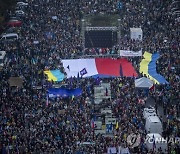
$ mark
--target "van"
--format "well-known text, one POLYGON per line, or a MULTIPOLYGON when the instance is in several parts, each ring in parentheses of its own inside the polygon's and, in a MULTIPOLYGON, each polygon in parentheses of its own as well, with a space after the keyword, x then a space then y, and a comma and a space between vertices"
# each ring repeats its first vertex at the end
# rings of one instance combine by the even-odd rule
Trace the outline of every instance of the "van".
POLYGON ((0 67, 3 67, 5 62, 6 51, 0 51, 0 67))
POLYGON ((6 34, 3 34, 1 37, 2 42, 4 40, 11 40, 9 41, 13 40, 17 40, 18 38, 18 34, 14 33, 10 33, 6 34))
POLYGON ((148 108, 144 108, 143 115, 144 119, 148 118, 150 116, 157 116, 156 113, 156 111, 154 107, 150 107, 148 108))
POLYGON ((148 116, 150 117, 146 118, 145 128, 147 133, 155 133, 162 134, 163 130, 162 124, 158 116, 148 116))
POLYGON ((102 129, 102 121, 94 121, 95 128, 98 129, 102 129))
POLYGON ((25 14, 24 11, 20 10, 16 10, 18 11, 15 11, 15 14, 18 16, 23 16, 25 14))
POLYGON ((107 117, 106 116, 105 121, 106 126, 107 124, 111 124, 115 125, 116 123, 116 118, 111 117, 107 117))
POLYGON ((28 3, 22 2, 17 2, 17 6, 28 6, 28 3))
POLYGON ((158 152, 158 149, 161 149, 163 153, 169 153, 167 152, 168 148, 168 141, 165 140, 160 134, 156 133, 149 133, 151 134, 147 134, 146 137, 146 147, 148 151, 155 150, 153 151, 158 152))
POLYGON ((101 114, 107 114, 105 115, 109 114, 112 114, 112 112, 111 108, 104 108, 106 109, 101 109, 101 114))

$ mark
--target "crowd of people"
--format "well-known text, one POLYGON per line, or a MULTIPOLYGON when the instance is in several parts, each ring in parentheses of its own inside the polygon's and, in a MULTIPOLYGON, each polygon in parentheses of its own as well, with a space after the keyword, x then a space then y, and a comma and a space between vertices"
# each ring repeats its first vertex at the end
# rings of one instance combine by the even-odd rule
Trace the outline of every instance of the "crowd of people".
MULTIPOLYGON (((35 0, 28 0, 28 6, 24 8, 25 15, 19 18, 23 21, 22 27, 13 29, 20 35, 19 40, 12 42, 1 42, 0 48, 7 52, 8 60, 6 64, 0 73, 0 149, 3 154, 8 153, 55 153, 60 154, 69 153, 107 153, 107 147, 118 146, 125 149, 126 147, 130 153, 155 153, 151 151, 148 152, 142 139, 139 146, 135 148, 130 147, 126 141, 126 137, 133 132, 140 133, 142 137, 146 135, 142 113, 145 103, 138 103, 138 99, 145 99, 146 95, 142 93, 136 93, 134 85, 134 79, 125 77, 104 79, 99 79, 103 82, 109 82, 111 85, 111 90, 112 100, 107 102, 112 108, 113 114, 118 120, 119 125, 118 129, 114 129, 114 138, 94 134, 94 130, 91 126, 91 122, 95 115, 94 94, 94 87, 97 83, 95 79, 90 78, 86 79, 65 79, 60 84, 66 86, 70 86, 74 88, 79 87, 83 89, 82 95, 78 97, 64 99, 60 98, 51 99, 47 105, 46 95, 47 90, 54 83, 49 83, 43 71, 50 69, 59 69, 64 72, 63 66, 60 61, 64 59, 81 56, 87 54, 110 54, 118 53, 118 49, 137 50, 141 49, 152 53, 159 52, 161 56, 157 64, 157 71, 166 78, 169 83, 168 85, 156 85, 156 89, 149 94, 154 98, 157 104, 164 106, 164 115, 166 115, 168 120, 164 122, 165 135, 179 136, 179 123, 178 119, 180 111, 179 104, 180 97, 179 90, 179 52, 180 48, 178 43, 179 41, 178 21, 171 14, 171 1, 157 0, 121 0, 122 8, 117 8, 118 0, 35 0), (109 14, 119 14, 121 21, 121 39, 115 47, 103 49, 83 49, 81 31, 81 20, 84 15, 90 14, 95 15, 100 13, 109 14), (141 27, 143 31, 143 41, 130 40, 129 31, 129 27, 141 27), (8 79, 13 76, 20 76, 23 80, 23 87, 10 87, 8 79), (92 142, 96 144, 82 146, 77 142, 92 142), (86 102, 90 99, 90 103, 86 102)), ((141 58, 133 58, 129 59, 138 71, 138 69, 141 58)), ((179 153, 179 145, 171 145, 169 148, 169 153, 179 153)), ((158 153, 162 153, 160 149, 158 153)))

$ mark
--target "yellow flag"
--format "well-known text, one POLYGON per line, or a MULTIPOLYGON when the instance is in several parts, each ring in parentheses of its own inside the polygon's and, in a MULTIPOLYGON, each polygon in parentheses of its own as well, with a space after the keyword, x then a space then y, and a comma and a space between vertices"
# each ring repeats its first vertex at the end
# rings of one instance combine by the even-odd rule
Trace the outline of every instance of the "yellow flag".
POLYGON ((106 126, 107 125, 102 125, 102 130, 105 130, 106 126))
POLYGON ((168 121, 168 127, 170 123, 170 122, 169 118, 168 121))
POLYGON ((116 129, 118 129, 119 125, 118 127, 118 122, 116 122, 116 129))

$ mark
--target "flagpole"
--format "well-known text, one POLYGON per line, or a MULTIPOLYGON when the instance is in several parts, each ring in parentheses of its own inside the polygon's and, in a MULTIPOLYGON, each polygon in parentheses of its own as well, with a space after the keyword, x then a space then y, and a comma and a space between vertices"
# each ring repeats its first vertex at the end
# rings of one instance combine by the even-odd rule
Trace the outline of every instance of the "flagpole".
POLYGON ((156 146, 156 142, 155 144, 156 140, 155 142, 155 137, 153 133, 153 153, 155 152, 156 146))
POLYGON ((47 95, 46 105, 48 108, 49 100, 49 96, 47 95))

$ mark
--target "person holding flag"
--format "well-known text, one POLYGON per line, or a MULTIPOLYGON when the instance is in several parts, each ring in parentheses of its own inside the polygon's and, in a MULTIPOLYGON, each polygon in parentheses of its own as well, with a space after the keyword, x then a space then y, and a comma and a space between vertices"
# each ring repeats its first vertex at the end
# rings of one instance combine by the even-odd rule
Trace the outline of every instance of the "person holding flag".
POLYGON ((95 127, 94 119, 92 117, 91 122, 91 128, 94 129, 95 127))
POLYGON ((119 126, 118 122, 117 120, 115 129, 118 130, 119 126))
POLYGON ((49 96, 47 94, 46 103, 47 108, 49 104, 49 96))

